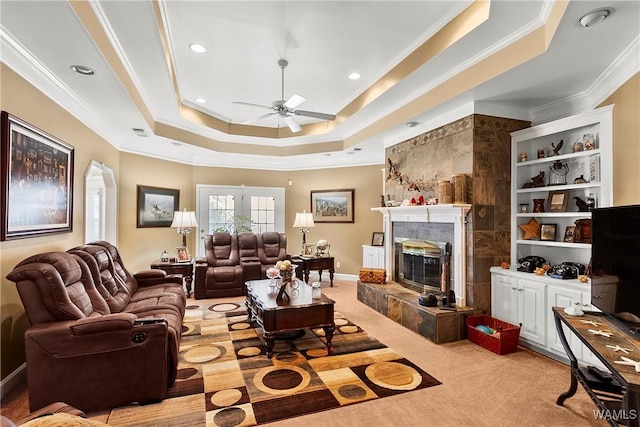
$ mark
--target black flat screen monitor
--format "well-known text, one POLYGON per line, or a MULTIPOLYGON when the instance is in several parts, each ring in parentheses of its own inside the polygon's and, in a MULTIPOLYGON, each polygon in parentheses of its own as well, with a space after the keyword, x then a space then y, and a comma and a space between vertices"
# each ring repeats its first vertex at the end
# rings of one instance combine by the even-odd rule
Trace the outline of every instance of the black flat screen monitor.
POLYGON ((591 303, 606 314, 625 325, 631 333, 639 334, 640 326, 640 205, 601 208, 595 209, 592 213, 592 297, 591 303))

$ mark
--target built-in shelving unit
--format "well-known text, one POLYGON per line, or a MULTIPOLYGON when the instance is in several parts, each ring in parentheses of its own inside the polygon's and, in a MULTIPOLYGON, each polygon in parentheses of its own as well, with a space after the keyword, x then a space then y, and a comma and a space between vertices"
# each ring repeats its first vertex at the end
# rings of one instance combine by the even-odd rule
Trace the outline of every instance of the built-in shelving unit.
MULTIPOLYGON (((578 304, 590 309, 591 296, 593 292, 606 296, 607 286, 592 287, 590 283, 582 283, 576 279, 568 280, 555 279, 548 276, 517 271, 518 260, 530 255, 544 257, 551 266, 564 262, 576 262, 588 266, 591 256, 591 245, 587 242, 564 242, 566 227, 575 226, 577 220, 591 218, 591 211, 580 212, 574 197, 586 200, 590 193, 596 199, 597 207, 612 206, 612 105, 512 133, 511 230, 511 269, 491 268, 492 284, 492 316, 507 322, 521 325, 520 343, 559 359, 566 359, 566 355, 555 330, 552 307, 566 307, 578 304), (540 224, 555 225, 556 237, 545 240, 540 238, 526 239, 520 225, 528 224, 533 218, 540 224), (568 168, 565 185, 549 185, 550 169, 557 160, 568 168), (597 146, 593 149, 573 152, 573 143, 583 139, 584 134, 594 134, 597 146), (549 198, 556 193, 568 199, 565 207, 559 210, 550 209, 549 198), (544 186, 525 188, 539 172, 545 172, 544 186), (543 212, 533 212, 534 199, 545 199, 543 212), (558 155, 549 155, 561 140, 563 144, 558 155), (547 151, 545 158, 537 158, 538 149, 547 151), (581 175, 587 182, 573 183, 581 175), (529 212, 523 212, 522 205, 527 206, 529 212)), ((576 339, 570 340, 570 345, 576 356, 582 363, 600 365, 599 360, 576 339)))
POLYGON ((591 194, 596 202, 596 206, 611 206, 612 199, 612 106, 610 106, 512 133, 512 219, 512 234, 511 257, 513 265, 519 259, 531 255, 543 256, 552 264, 568 261, 589 264, 591 245, 587 243, 564 242, 565 233, 568 226, 575 226, 576 220, 591 218, 591 212, 579 211, 575 197, 586 201, 591 194), (555 237, 551 240, 531 239, 525 240, 519 226, 528 223, 533 217, 539 223, 555 226, 555 237), (556 162, 563 164, 562 172, 566 172, 564 185, 551 185, 549 180, 556 162), (588 134, 594 135, 596 142, 595 149, 574 151, 573 145, 588 134), (555 195, 566 198, 566 207, 559 210, 552 209, 551 198, 555 195), (525 188, 540 172, 544 172, 544 187, 525 188), (535 199, 544 199, 544 212, 533 212, 535 199), (563 144, 558 155, 553 155, 553 146, 557 147, 561 140, 563 144), (545 151, 545 157, 537 158, 539 149, 545 151), (528 212, 521 211, 523 206, 527 206, 528 212), (582 177, 586 182, 576 183, 582 177), (528 160, 522 160, 523 153, 528 160))

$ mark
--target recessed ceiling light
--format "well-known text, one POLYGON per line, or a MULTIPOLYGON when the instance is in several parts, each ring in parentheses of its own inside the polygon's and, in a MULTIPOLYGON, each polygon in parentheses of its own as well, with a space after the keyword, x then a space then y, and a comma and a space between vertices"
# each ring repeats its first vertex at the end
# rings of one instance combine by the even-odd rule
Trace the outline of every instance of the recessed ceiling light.
POLYGON ((74 71, 80 74, 84 75, 88 75, 90 76, 95 74, 95 70, 92 69, 88 67, 80 65, 72 65, 70 68, 74 71))
POLYGON ((193 43, 189 45, 190 50, 197 53, 203 53, 207 50, 205 46, 198 43, 193 43))
POLYGON ((600 10, 595 10, 588 13, 581 18, 580 18, 579 22, 583 27, 588 28, 597 24, 604 20, 610 15, 611 11, 607 9, 598 9, 600 10))
POLYGON ((406 125, 411 128, 416 127, 419 125, 419 122, 413 121, 409 121, 411 122, 407 122, 406 125))
POLYGON ((206 102, 207 101, 203 98, 195 98, 195 102, 199 103, 200 104, 205 104, 206 102))
POLYGON ((351 80, 357 80, 361 78, 361 77, 360 73, 354 72, 350 74, 349 73, 348 78, 351 80))

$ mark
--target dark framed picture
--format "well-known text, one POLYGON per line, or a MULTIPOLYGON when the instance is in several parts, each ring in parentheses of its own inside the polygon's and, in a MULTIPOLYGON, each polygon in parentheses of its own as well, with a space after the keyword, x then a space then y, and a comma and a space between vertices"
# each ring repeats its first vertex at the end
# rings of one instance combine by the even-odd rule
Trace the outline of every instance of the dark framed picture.
POLYGON ((549 194, 549 212, 566 212, 569 196, 569 190, 559 190, 555 191, 551 191, 549 194))
POLYGON ((354 223, 354 189, 343 189, 339 190, 311 190, 311 211, 313 215, 314 222, 321 223, 354 223))
POLYGON ((371 246, 383 246, 384 242, 384 233, 382 232, 373 232, 371 246))
POLYGON ((576 226, 567 226, 565 232, 563 241, 565 242, 572 243, 575 241, 575 236, 576 226))
POLYGON ((3 111, 0 116, 1 125, 2 193, 1 201, 2 221, 0 228, 0 240, 11 240, 72 231, 73 207, 73 184, 74 148, 62 141, 3 111))
POLYGON ((555 241, 556 239, 556 232, 557 224, 541 224, 540 235, 540 240, 545 241, 555 241))
POLYGON ((137 228, 154 227, 170 227, 173 219, 174 212, 179 210, 179 190, 138 185, 137 190, 137 228))

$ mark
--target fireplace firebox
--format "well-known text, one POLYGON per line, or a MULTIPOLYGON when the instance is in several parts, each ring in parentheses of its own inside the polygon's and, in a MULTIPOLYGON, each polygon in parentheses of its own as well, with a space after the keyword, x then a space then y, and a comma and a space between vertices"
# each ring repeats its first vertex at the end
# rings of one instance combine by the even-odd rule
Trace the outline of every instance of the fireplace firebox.
POLYGON ((432 292, 446 292, 451 288, 450 277, 450 266, 451 244, 444 242, 439 242, 401 238, 394 238, 395 265, 394 280, 405 288, 421 293, 425 291, 432 292))

